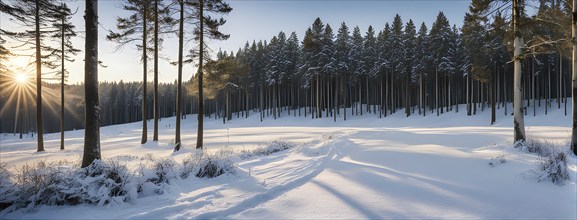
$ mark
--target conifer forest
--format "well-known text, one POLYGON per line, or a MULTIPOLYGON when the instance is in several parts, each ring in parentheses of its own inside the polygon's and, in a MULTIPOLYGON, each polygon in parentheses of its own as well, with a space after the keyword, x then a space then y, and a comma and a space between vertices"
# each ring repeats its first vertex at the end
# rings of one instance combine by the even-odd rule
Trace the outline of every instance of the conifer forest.
POLYGON ((577 29, 577 0, 365 1, 313 1, 133 0, 104 1, 2 0, 0 10, 0 218, 195 218, 317 218, 321 219, 510 218, 575 219, 576 215, 577 145, 577 29), (425 19, 419 16, 435 5, 464 4, 467 8, 453 20, 455 8, 446 6, 425 19), (259 40, 265 24, 288 15, 291 22, 274 24, 277 33, 259 40), (378 6, 383 12, 368 25, 347 22, 373 13, 378 6), (237 35, 252 37, 232 49, 219 47, 237 35), (241 20, 242 33, 227 24, 241 20), (307 26, 292 25, 308 17, 307 26), (414 13, 395 8, 414 7, 414 13), (123 71, 110 73, 108 67, 123 71), (255 20, 260 14, 269 18, 255 20), (343 20, 334 24, 335 16, 343 20))

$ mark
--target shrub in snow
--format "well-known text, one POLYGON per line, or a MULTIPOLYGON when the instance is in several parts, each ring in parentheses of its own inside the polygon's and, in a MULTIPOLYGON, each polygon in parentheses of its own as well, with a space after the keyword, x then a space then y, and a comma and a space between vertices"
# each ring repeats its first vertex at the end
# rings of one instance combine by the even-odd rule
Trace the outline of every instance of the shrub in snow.
POLYGON ((142 196, 149 196, 155 194, 164 194, 164 187, 169 184, 170 180, 174 179, 178 177, 176 170, 177 170, 178 165, 175 161, 170 158, 162 158, 155 160, 149 161, 145 164, 141 164, 139 169, 137 182, 138 188, 137 192, 142 196))
POLYGON ((130 184, 131 175, 125 166, 117 162, 111 161, 109 165, 100 161, 95 161, 87 167, 76 170, 68 166, 60 166, 65 162, 56 162, 48 163, 41 161, 33 166, 27 164, 23 166, 15 177, 15 190, 9 195, 12 205, 8 209, 11 211, 20 208, 32 209, 38 205, 61 205, 94 204, 102 205, 117 204, 137 197, 136 188, 130 184))
POLYGON ((172 179, 176 178, 176 175, 174 174, 174 170, 177 165, 175 161, 169 158, 162 158, 154 163, 152 169, 154 171, 155 177, 151 178, 148 179, 147 182, 151 182, 157 184, 164 183, 168 183, 170 179, 172 179))
POLYGON ((200 178, 213 178, 221 175, 227 173, 234 173, 236 167, 235 163, 236 159, 236 154, 231 150, 227 148, 220 148, 217 152, 213 153, 205 150, 197 150, 193 152, 187 156, 183 159, 183 165, 181 169, 180 176, 183 178, 188 178, 192 174, 200 178))
POLYGON ((553 148, 558 147, 557 145, 547 140, 530 137, 524 142, 520 142, 518 145, 522 150, 531 153, 542 156, 547 156, 551 154, 554 150, 553 148))
MULTIPOLYGON (((201 178, 212 178, 229 173, 235 173, 239 153, 227 148, 223 148, 217 151, 197 150, 185 157, 181 165, 170 158, 157 159, 151 154, 147 154, 142 157, 119 156, 116 160, 110 160, 109 162, 95 161, 87 167, 83 168, 73 167, 68 164, 79 164, 66 161, 50 162, 40 161, 34 165, 25 164, 15 175, 11 175, 4 164, 0 164, 0 205, 10 206, 4 210, 0 214, 23 208, 30 210, 39 205, 66 205, 89 204, 102 206, 107 205, 114 205, 144 196, 164 193, 165 187, 170 184, 171 180, 179 178, 187 178, 191 175, 201 178), (125 160, 132 161, 140 158, 140 169, 134 174, 123 164, 125 160)), ((285 142, 275 141, 265 147, 261 147, 249 152, 240 152, 246 157, 261 155, 269 155, 295 146, 285 142)))
POLYGON ((567 166, 567 159, 569 154, 571 154, 568 148, 568 144, 562 144, 554 143, 543 139, 529 138, 521 145, 521 150, 538 155, 538 164, 536 169, 531 172, 537 174, 539 182, 548 180, 558 185, 563 185, 565 181, 570 180, 571 178, 569 170, 567 166))
POLYGON ((492 167, 494 167, 501 164, 506 163, 505 155, 504 154, 500 154, 499 156, 491 158, 489 164, 492 167))
POLYGON ((15 190, 12 196, 14 199, 14 205, 20 207, 25 207, 32 208, 38 204, 46 204, 50 203, 60 205, 60 194, 58 193, 59 189, 63 188, 67 181, 65 179, 71 168, 65 166, 61 166, 62 163, 54 162, 48 163, 45 161, 38 161, 38 163, 33 165, 27 164, 23 165, 17 172, 15 176, 15 190))
POLYGON ((5 163, 0 163, 0 210, 2 210, 6 208, 12 204, 13 198, 9 198, 8 195, 12 195, 13 194, 14 186, 11 180, 11 175, 9 171, 7 169, 7 164, 5 163))
POLYGON ((201 178, 213 178, 221 175, 227 173, 234 173, 236 167, 235 162, 235 152, 227 148, 221 148, 215 153, 208 153, 205 151, 202 158, 199 169, 195 176, 201 178))
POLYGON ((266 156, 282 151, 287 150, 296 146, 294 143, 291 143, 283 141, 278 140, 272 142, 265 146, 260 146, 254 149, 250 150, 242 150, 239 156, 242 159, 247 159, 251 157, 258 156, 266 156))
POLYGON ((122 202, 128 201, 137 197, 136 188, 131 182, 133 175, 129 171, 126 166, 122 165, 119 161, 111 161, 107 164, 101 161, 95 161, 87 167, 77 171, 70 182, 67 189, 62 191, 65 195, 64 197, 70 202, 68 204, 74 205, 82 203, 87 204, 96 204, 100 205, 118 204, 122 202))
POLYGON ((546 156, 539 156, 539 162, 538 169, 541 174, 539 177, 539 182, 549 180, 554 183, 558 185, 563 185, 565 181, 570 180, 570 174, 567 165, 567 157, 566 152, 557 152, 546 156))

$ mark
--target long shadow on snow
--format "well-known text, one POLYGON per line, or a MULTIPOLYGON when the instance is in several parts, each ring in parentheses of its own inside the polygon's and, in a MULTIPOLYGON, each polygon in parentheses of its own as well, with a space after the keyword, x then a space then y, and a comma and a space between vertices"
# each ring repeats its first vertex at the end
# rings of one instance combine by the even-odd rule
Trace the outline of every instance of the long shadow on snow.
MULTIPOLYGON (((329 148, 327 153, 313 159, 305 160, 295 160, 301 163, 297 166, 288 170, 282 167, 284 166, 283 159, 286 157, 291 156, 289 152, 285 154, 287 155, 272 163, 279 163, 272 166, 263 167, 262 173, 275 169, 281 171, 273 173, 272 177, 267 180, 275 183, 275 178, 282 177, 275 187, 267 188, 263 188, 261 192, 241 201, 230 207, 220 210, 213 211, 194 216, 197 219, 207 219, 220 218, 240 213, 277 198, 283 194, 289 191, 305 184, 322 172, 325 168, 327 161, 334 159, 334 148, 329 148), (307 171, 311 171, 304 175, 300 175, 301 173, 307 171), (294 178, 286 178, 287 176, 291 176, 291 173, 294 178), (290 181, 281 181, 284 179, 288 179, 290 181)), ((257 180, 254 176, 249 180, 257 184, 262 182, 261 180, 257 180)), ((323 143, 326 145, 331 143, 323 143)))

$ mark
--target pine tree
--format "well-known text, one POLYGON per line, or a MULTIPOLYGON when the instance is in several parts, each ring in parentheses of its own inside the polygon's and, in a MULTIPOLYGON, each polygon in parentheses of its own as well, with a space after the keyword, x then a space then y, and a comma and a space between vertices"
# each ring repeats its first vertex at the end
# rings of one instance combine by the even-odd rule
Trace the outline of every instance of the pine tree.
POLYGON ((379 117, 382 117, 383 113, 386 118, 388 109, 387 110, 388 87, 385 85, 388 85, 388 78, 387 73, 390 68, 390 62, 389 64, 390 56, 390 52, 389 47, 391 40, 391 29, 389 23, 386 23, 384 30, 380 31, 377 38, 377 58, 375 66, 376 71, 379 76, 381 80, 380 85, 380 103, 380 112, 379 117))
POLYGON ((199 20, 192 23, 196 26, 194 31, 195 37, 199 42, 198 56, 198 69, 197 73, 198 83, 198 119, 197 138, 196 149, 203 149, 203 134, 204 128, 203 124, 204 114, 203 79, 203 63, 205 58, 205 37, 220 40, 225 40, 229 38, 229 36, 219 31, 220 26, 224 25, 226 22, 223 18, 217 19, 212 17, 211 14, 219 15, 231 13, 232 9, 229 4, 228 4, 222 0, 200 0, 197 2, 193 2, 191 6, 199 13, 195 15, 199 20))
POLYGON ((59 20, 54 12, 57 12, 58 5, 52 1, 44 0, 15 0, 11 6, 3 3, 2 10, 7 12, 19 23, 24 27, 29 28, 18 32, 11 32, 1 29, 2 34, 22 43, 20 47, 31 45, 35 50, 36 82, 36 113, 37 141, 37 151, 44 151, 44 145, 43 136, 44 128, 43 124, 42 81, 42 66, 53 69, 57 67, 54 63, 54 60, 47 60, 48 57, 54 59, 54 56, 42 56, 54 50, 50 45, 43 43, 43 39, 48 38, 47 34, 53 30, 49 25, 59 20))
POLYGON ((439 111, 443 112, 443 106, 441 106, 440 99, 441 97, 439 81, 439 75, 447 74, 450 70, 448 60, 449 53, 448 52, 450 45, 450 34, 451 32, 449 23, 443 12, 439 12, 436 20, 433 24, 430 33, 431 46, 431 50, 434 66, 435 64, 435 107, 438 115, 439 115, 439 111))
POLYGON ((141 42, 136 44, 137 49, 142 52, 143 75, 142 92, 142 103, 141 107, 142 121, 142 133, 141 144, 145 144, 147 141, 147 121, 148 117, 147 106, 147 87, 148 59, 149 61, 148 54, 149 49, 147 45, 149 40, 149 25, 150 21, 149 19, 151 12, 151 2, 146 0, 124 0, 123 9, 134 13, 125 18, 116 18, 117 22, 116 26, 119 32, 112 32, 111 30, 107 36, 107 40, 113 41, 119 44, 118 48, 121 48, 128 44, 135 42, 141 42))
POLYGON ((369 93, 371 89, 370 86, 369 81, 375 77, 376 73, 375 64, 377 59, 376 42, 375 33, 373 27, 369 26, 365 35, 363 46, 363 59, 362 76, 364 76, 365 82, 365 88, 366 94, 365 98, 367 107, 367 111, 370 113, 371 111, 370 104, 370 97, 369 93))
POLYGON ((153 3, 153 12, 152 12, 154 28, 153 31, 153 41, 154 47, 153 51, 154 55, 154 81, 153 85, 154 89, 154 101, 153 105, 154 113, 153 141, 158 141, 158 131, 159 109, 158 78, 159 50, 163 40, 159 36, 160 32, 174 32, 172 31, 164 31, 160 30, 170 28, 174 25, 174 21, 170 15, 169 7, 165 6, 162 1, 154 0, 153 3))
POLYGON ((87 167, 95 160, 101 160, 100 141, 100 116, 98 90, 98 9, 97 0, 86 0, 85 28, 86 30, 85 53, 85 105, 86 110, 85 119, 85 134, 83 158, 81 167, 87 167))
MULTIPOLYGON (((349 70, 350 78, 349 83, 352 85, 357 85, 362 83, 362 68, 364 67, 363 52, 363 38, 360 32, 360 28, 357 26, 354 27, 351 39, 350 56, 350 61, 349 70)), ((360 97, 357 101, 358 104, 351 103, 351 105, 357 106, 361 107, 361 115, 362 113, 362 107, 361 100, 360 97)), ((356 114, 358 114, 358 107, 355 107, 356 111, 356 114)), ((361 95, 358 91, 357 97, 361 95)), ((351 96, 354 94, 352 92, 351 96)))
POLYGON ((513 0, 513 19, 514 43, 513 41, 514 49, 514 105, 514 142, 524 142, 526 137, 525 135, 524 118, 524 108, 523 104, 522 99, 523 88, 521 84, 522 76, 521 62, 522 56, 522 47, 524 43, 522 33, 519 28, 520 28, 519 24, 521 16, 523 10, 523 5, 520 5, 520 0, 513 0))
POLYGON ((179 25, 178 32, 178 57, 177 66, 178 70, 177 77, 177 82, 176 105, 176 111, 175 140, 175 146, 174 150, 175 152, 180 150, 182 144, 181 141, 181 122, 182 100, 182 73, 183 67, 184 33, 184 0, 177 0, 178 6, 179 17, 178 21, 179 25))
POLYGON ((413 80, 415 73, 415 68, 416 38, 416 28, 412 20, 409 20, 405 27, 404 38, 403 36, 404 42, 404 61, 403 76, 405 83, 405 113, 408 118, 410 115, 411 99, 410 101, 411 93, 411 84, 413 80))
POLYGON ((403 57, 405 53, 404 51, 403 38, 403 23, 400 16, 397 14, 394 19, 391 29, 390 45, 390 49, 389 58, 391 71, 389 88, 390 87, 389 92, 391 104, 391 115, 399 107, 399 103, 398 94, 395 94, 396 89, 393 81, 400 78, 400 74, 403 70, 403 57))
POLYGON ((77 36, 74 30, 75 26, 70 21, 71 17, 74 13, 68 7, 65 3, 62 3, 54 14, 58 21, 54 22, 52 25, 55 29, 51 37, 56 38, 59 44, 60 44, 60 48, 55 48, 52 52, 53 55, 60 59, 61 63, 60 65, 61 69, 58 75, 60 76, 61 80, 61 100, 60 119, 61 137, 60 150, 64 150, 64 118, 65 106, 64 91, 65 81, 68 72, 65 67, 65 61, 72 62, 75 60, 70 57, 70 55, 75 55, 81 51, 73 47, 71 40, 71 38, 77 36))
POLYGON ((347 82, 349 81, 348 77, 350 70, 350 56, 349 58, 350 50, 350 39, 349 30, 345 23, 343 22, 340 27, 337 34, 335 44, 335 62, 336 72, 341 83, 337 85, 339 88, 339 92, 345 94, 339 94, 342 98, 343 102, 343 115, 345 121, 346 119, 346 110, 348 97, 347 94, 348 89, 347 82))
MULTIPOLYGON (((572 18, 572 24, 571 28, 572 32, 572 40, 571 38, 572 48, 572 89, 572 127, 571 146, 573 153, 577 156, 577 105, 576 107, 577 99, 577 41, 577 29, 576 25, 577 19, 574 15, 572 18)), ((573 15, 577 14, 577 0, 573 0, 572 5, 572 13, 573 15)))
POLYGON ((426 114, 425 99, 425 93, 424 88, 425 81, 428 75, 429 64, 431 63, 429 51, 429 43, 428 30, 424 22, 420 26, 417 36, 415 40, 416 44, 415 53, 415 59, 417 63, 415 66, 415 69, 414 73, 416 74, 413 78, 419 82, 419 114, 421 114, 421 108, 423 116, 427 115, 426 114))

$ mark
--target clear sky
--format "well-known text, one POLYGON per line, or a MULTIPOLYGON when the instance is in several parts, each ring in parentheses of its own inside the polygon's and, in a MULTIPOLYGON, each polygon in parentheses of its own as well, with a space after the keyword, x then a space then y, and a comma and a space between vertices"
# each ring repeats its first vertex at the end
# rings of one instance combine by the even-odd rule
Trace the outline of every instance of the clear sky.
MULTIPOLYGON (((228 0, 234 11, 225 17, 228 23, 220 30, 232 36, 228 41, 210 41, 210 47, 217 50, 235 51, 249 41, 268 40, 282 31, 288 34, 295 31, 301 40, 306 30, 313 22, 315 18, 320 17, 323 23, 331 25, 336 32, 341 22, 345 22, 351 30, 355 26, 360 26, 363 36, 370 24, 377 30, 382 30, 387 22, 391 23, 396 13, 400 15, 405 24, 411 18, 417 27, 423 22, 430 28, 440 10, 443 11, 452 25, 462 26, 464 15, 471 1, 465 0, 366 0, 315 0, 311 1, 303 0, 228 0)), ((108 29, 115 30, 115 18, 119 16, 126 17, 127 15, 120 7, 122 2, 118 0, 100 0, 99 5, 99 11, 101 27, 99 31, 100 38, 99 45, 99 57, 108 67, 99 69, 99 81, 142 81, 142 66, 139 62, 141 58, 133 45, 129 45, 119 51, 115 51, 115 44, 104 40, 108 29)), ((79 53, 76 62, 66 64, 71 74, 69 78, 69 83, 75 83, 83 81, 83 53, 79 53)), ((165 60, 161 60, 159 66, 159 81, 164 82, 173 82, 176 78, 176 68, 172 66, 165 60)), ((177 48, 177 39, 175 35, 165 36, 165 44, 161 55, 171 61, 176 60, 177 48)), ((78 8, 78 12, 73 19, 78 31, 84 32, 83 12, 84 8, 84 1, 74 1, 69 3, 70 7, 74 9, 78 8)), ((10 29, 14 26, 7 20, 6 15, 1 15, 0 25, 4 28, 10 29)), ((189 79, 194 71, 192 65, 187 65, 184 70, 184 79, 189 79)), ((83 39, 77 39, 73 42, 77 48, 84 48, 83 39)), ((23 62, 21 57, 20 61, 14 61, 15 65, 23 62)), ((152 71, 147 79, 152 80, 152 71)), ((149 62, 150 72, 153 63, 149 62)))

